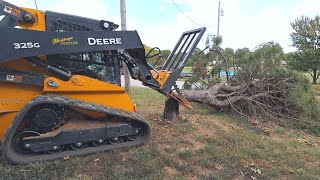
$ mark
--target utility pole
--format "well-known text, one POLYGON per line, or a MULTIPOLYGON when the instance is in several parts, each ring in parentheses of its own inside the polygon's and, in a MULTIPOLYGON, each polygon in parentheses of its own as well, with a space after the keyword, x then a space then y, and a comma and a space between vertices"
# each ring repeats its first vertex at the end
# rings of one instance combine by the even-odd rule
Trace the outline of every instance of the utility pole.
MULTIPOLYGON (((120 6, 121 22, 121 29, 122 31, 126 31, 127 29, 127 25, 126 8, 126 0, 120 0, 120 6)), ((127 66, 123 61, 123 69, 125 84, 125 88, 126 92, 130 92, 130 78, 129 71, 127 66)))
POLYGON ((220 23, 221 9, 221 2, 219 2, 218 11, 218 20, 217 33, 218 38, 220 34, 220 23))
POLYGON ((121 30, 125 30, 123 31, 127 30, 127 24, 126 9, 126 0, 120 0, 120 4, 121 20, 121 30))
MULTIPOLYGON (((220 38, 220 23, 221 9, 221 3, 219 0, 218 11, 218 18, 217 33, 217 38, 220 38)), ((216 63, 219 64, 219 55, 217 55, 216 58, 216 63)), ((220 73, 219 71, 218 77, 220 78, 220 73)))

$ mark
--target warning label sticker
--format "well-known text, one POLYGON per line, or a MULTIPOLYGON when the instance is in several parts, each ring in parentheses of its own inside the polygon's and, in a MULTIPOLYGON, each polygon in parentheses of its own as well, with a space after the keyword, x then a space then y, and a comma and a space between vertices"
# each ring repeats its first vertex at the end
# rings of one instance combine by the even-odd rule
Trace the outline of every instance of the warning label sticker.
POLYGON ((5 12, 13 15, 19 17, 21 13, 21 11, 11 7, 7 6, 5 6, 4 11, 5 12))
POLYGON ((7 75, 6 79, 7 81, 16 82, 22 82, 22 76, 7 75))

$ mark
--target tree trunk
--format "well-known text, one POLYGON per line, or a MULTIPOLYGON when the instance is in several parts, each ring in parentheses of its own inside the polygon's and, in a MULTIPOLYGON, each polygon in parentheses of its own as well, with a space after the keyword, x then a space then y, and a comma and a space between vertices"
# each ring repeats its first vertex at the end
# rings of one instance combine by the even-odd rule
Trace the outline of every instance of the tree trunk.
POLYGON ((174 123, 178 123, 179 121, 179 102, 176 100, 172 98, 168 98, 165 103, 165 107, 163 115, 165 119, 174 123))
POLYGON ((313 80, 312 84, 317 84, 317 69, 313 69, 313 77, 312 75, 313 80))

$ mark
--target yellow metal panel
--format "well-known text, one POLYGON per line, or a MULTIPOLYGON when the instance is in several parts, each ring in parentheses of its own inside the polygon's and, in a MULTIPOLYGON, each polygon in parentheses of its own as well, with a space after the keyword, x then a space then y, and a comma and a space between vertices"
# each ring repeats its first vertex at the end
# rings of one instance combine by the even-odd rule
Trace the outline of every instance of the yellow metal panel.
POLYGON ((171 72, 167 71, 161 71, 157 72, 153 70, 151 70, 151 72, 153 76, 153 78, 157 80, 160 84, 160 86, 161 84, 160 89, 164 89, 163 88, 165 84, 168 80, 171 74, 171 72))
POLYGON ((41 93, 41 88, 39 87, 29 85, 25 85, 14 83, 0 83, 0 111, 5 112, 9 112, 18 111, 27 103, 32 99, 37 96, 41 93))
POLYGON ((24 29, 27 29, 39 31, 46 31, 46 23, 45 12, 43 11, 32 9, 26 8, 22 8, 32 14, 35 18, 35 22, 31 24, 29 23, 19 23, 19 26, 24 29))
POLYGON ((78 75, 74 75, 69 81, 63 81, 59 79, 51 77, 45 79, 44 93, 53 93, 72 98, 103 105, 115 108, 132 112, 135 112, 135 106, 131 99, 122 87, 87 77, 78 75), (53 87, 48 84, 52 84, 52 83, 57 85, 57 87, 53 87))
POLYGON ((32 99, 40 94, 42 90, 40 87, 11 83, 0 83, 0 137, 0 141, 2 141, 4 135, 9 127, 10 127, 13 120, 18 111, 27 103, 32 99))
POLYGON ((6 132, 11 125, 13 120, 17 113, 15 112, 13 113, 0 113, 0 119, 1 123, 0 128, 0 141, 2 141, 6 132))
POLYGON ((75 75, 68 81, 63 81, 57 78, 52 77, 46 78, 44 82, 45 86, 44 87, 44 91, 49 92, 101 92, 113 92, 124 93, 125 91, 122 87, 112 84, 101 81, 91 78, 84 76, 79 75, 75 75), (55 82, 60 86, 56 87, 58 88, 50 86, 49 83, 51 81, 55 82))

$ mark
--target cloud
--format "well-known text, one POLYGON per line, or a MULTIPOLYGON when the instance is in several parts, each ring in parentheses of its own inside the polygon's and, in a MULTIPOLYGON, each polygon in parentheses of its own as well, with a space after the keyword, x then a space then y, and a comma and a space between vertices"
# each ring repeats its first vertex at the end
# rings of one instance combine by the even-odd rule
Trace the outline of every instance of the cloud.
POLYGON ((159 12, 164 12, 165 10, 165 5, 161 5, 159 9, 161 11, 159 12))

